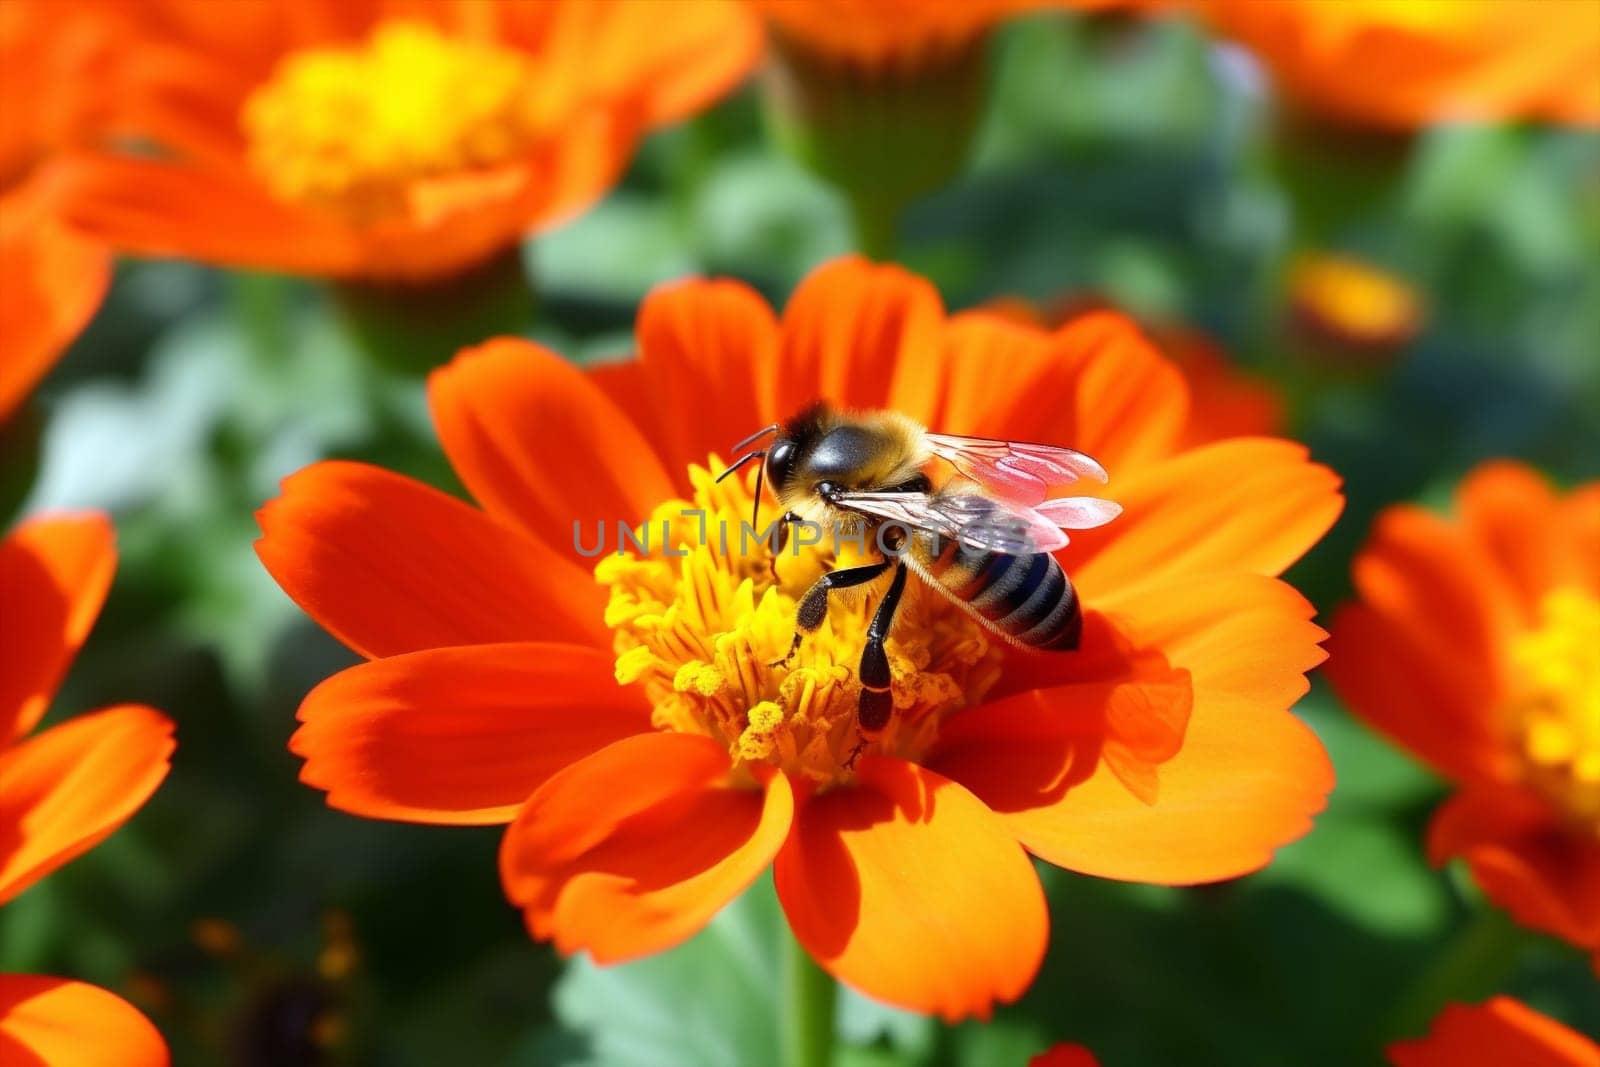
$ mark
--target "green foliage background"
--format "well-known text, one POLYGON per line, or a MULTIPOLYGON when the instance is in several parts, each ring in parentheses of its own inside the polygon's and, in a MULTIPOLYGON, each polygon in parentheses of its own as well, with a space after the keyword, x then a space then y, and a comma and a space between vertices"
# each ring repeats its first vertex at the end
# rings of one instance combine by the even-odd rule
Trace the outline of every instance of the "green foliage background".
MULTIPOLYGON (((680 951, 606 971, 529 942, 496 883, 497 830, 428 828, 363 821, 327 809, 284 747, 300 697, 352 657, 296 612, 253 558, 254 512, 289 472, 322 456, 360 457, 457 490, 431 435, 420 381, 362 358, 316 285, 153 262, 124 264, 104 311, 39 394, 49 421, 31 507, 94 506, 115 512, 123 557, 109 603, 50 720, 114 701, 147 700, 176 718, 180 743, 170 780, 125 829, 0 912, 0 970, 69 973, 137 994, 185 1064, 238 1063, 732 1065, 773 1061, 779 922, 769 883, 760 885, 680 951), (351 979, 329 985, 315 976, 324 922, 331 911, 350 915, 362 961, 351 979), (247 947, 227 960, 200 950, 190 932, 195 917, 220 917, 240 929, 247 947), (333 1012, 347 1039, 324 1059, 305 1040, 311 1018, 333 1012)), ((1521 456, 1568 483, 1600 472, 1600 136, 1513 127, 1435 129, 1366 176, 1274 155, 1261 88, 1182 25, 1087 24, 1041 17, 1000 34, 993 97, 968 174, 909 210, 897 258, 934 279, 953 308, 1012 293, 1038 299, 1091 288, 1144 315, 1198 323, 1293 395, 1299 435, 1347 478, 1350 506, 1337 528, 1290 577, 1325 611, 1348 593, 1348 562, 1378 508, 1401 499, 1440 504, 1463 471, 1488 456, 1521 456), (1285 256, 1306 233, 1294 204, 1308 197, 1340 206, 1325 235, 1419 282, 1432 308, 1425 334, 1392 370, 1363 374, 1312 373, 1291 356, 1273 303, 1285 256)), ((947 1028, 846 995, 841 1022, 845 1066, 1020 1063, 1055 1040, 1085 1041, 1109 1064, 1372 1064, 1383 1041, 1418 1032, 1439 1002, 1508 991, 1590 1033, 1600 1033, 1600 994, 1583 958, 1553 940, 1510 929, 1456 873, 1427 867, 1419 843, 1442 786, 1352 721, 1320 683, 1299 709, 1325 739, 1340 775, 1330 810, 1267 871, 1231 884, 1186 891, 1114 884, 1043 869, 1054 921, 1050 953, 1035 988, 989 1023, 947 1028)), ((648 143, 624 184, 589 214, 524 249, 543 306, 536 336, 576 359, 627 352, 634 307, 651 285, 692 272, 739 275, 779 302, 812 266, 852 247, 842 201, 769 144, 754 88, 648 143)))

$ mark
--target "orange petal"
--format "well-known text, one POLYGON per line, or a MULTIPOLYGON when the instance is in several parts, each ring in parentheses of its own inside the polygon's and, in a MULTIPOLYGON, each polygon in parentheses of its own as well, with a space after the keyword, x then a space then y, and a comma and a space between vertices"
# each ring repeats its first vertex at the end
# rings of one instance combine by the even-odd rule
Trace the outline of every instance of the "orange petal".
POLYGON ((995 1002, 1013 1002, 1028 987, 1040 965, 1048 938, 1048 918, 1043 893, 1030 863, 989 810, 963 787, 927 769, 897 759, 861 759, 855 785, 821 794, 804 803, 775 866, 776 888, 796 937, 826 971, 874 998, 953 1021, 971 1015, 987 1018, 995 1002))
MULTIPOLYGON (((1490 561, 1457 527, 1421 508, 1404 505, 1389 508, 1378 517, 1368 541, 1352 566, 1354 583, 1363 601, 1422 637, 1436 634, 1445 620, 1446 645, 1438 650, 1454 659, 1490 659, 1494 650, 1504 646, 1516 628, 1517 614, 1512 593, 1490 561)), ((1497 680, 1494 671, 1477 676, 1486 684, 1497 680)))
POLYGON ((1456 779, 1492 779, 1504 773, 1506 757, 1496 716, 1497 695, 1469 675, 1479 673, 1466 664, 1471 654, 1457 654, 1444 660, 1416 642, 1413 632, 1364 604, 1346 604, 1335 615, 1328 647, 1330 658, 1323 672, 1345 704, 1371 726, 1446 776, 1456 779))
POLYGON ((1089 1049, 1083 1046, 1063 1043, 1054 1046, 1045 1052, 1033 1057, 1029 1060, 1028 1067, 1099 1067, 1099 1062, 1089 1049))
POLYGON ((1436 813, 1429 830, 1428 848, 1431 860, 1440 864, 1455 856, 1464 858, 1483 892, 1524 925, 1555 934, 1591 952, 1600 952, 1600 839, 1565 826, 1538 799, 1518 788, 1469 788, 1455 795, 1436 813))
MULTIPOLYGON (((1051 334, 988 309, 953 315, 946 329, 942 373, 921 376, 939 382, 931 424, 941 432, 1065 445, 1092 455, 1117 477, 1124 477, 1170 451, 1185 421, 1188 401, 1182 376, 1126 318, 1110 313, 1088 315, 1051 334)), ((911 403, 929 403, 925 396, 911 403)))
POLYGON ((432 649, 360 664, 331 677, 312 690, 299 709, 300 728, 290 740, 290 749, 306 760, 300 780, 327 792, 330 806, 369 817, 442 824, 508 823, 537 787, 562 768, 622 738, 650 729, 649 708, 636 690, 615 684, 613 655, 602 650, 569 645, 528 643, 432 649))
POLYGON ((662 453, 670 457, 674 473, 679 476, 688 463, 703 463, 712 451, 731 461, 730 446, 756 429, 790 413, 763 407, 774 391, 778 370, 778 323, 761 295, 739 282, 691 279, 656 289, 647 296, 638 315, 637 336, 645 382, 652 402, 660 410, 674 413, 663 427, 662 453))
POLYGON ((671 19, 663 19, 658 0, 621 0, 598 8, 580 3, 495 5, 508 39, 536 53, 541 67, 567 75, 559 81, 610 102, 612 107, 638 110, 649 125, 661 125, 689 117, 734 88, 761 58, 763 39, 760 23, 743 4, 706 0, 674 4, 671 19))
MULTIPOLYGON (((1159 766, 1181 749, 1194 696, 1186 673, 1169 671, 1165 676, 1059 686, 1005 698, 952 718, 944 726, 937 746, 927 759, 928 765, 969 788, 1002 817, 1038 812, 1056 805, 1066 793, 1093 775, 1100 762, 1146 805, 1156 803, 1159 796, 1159 766)), ((1007 824, 1028 845, 1034 818, 1021 818, 1007 824)))
POLYGON ((75 226, 121 250, 143 255, 189 258, 209 263, 317 275, 349 275, 357 272, 363 259, 357 235, 326 218, 287 207, 241 174, 144 159, 105 156, 78 161, 68 218, 75 226))
POLYGON ((47 174, 31 179, 0 198, 0 296, 0 418, 3 425, 94 315, 110 282, 111 256, 102 244, 77 232, 58 218, 59 183, 47 174))
POLYGON ((1600 481, 1590 481, 1576 488, 1562 503, 1559 524, 1564 536, 1565 545, 1562 550, 1562 558, 1569 560, 1573 580, 1596 597, 1600 597, 1600 481))
POLYGON ((535 540, 434 489, 387 471, 354 462, 330 461, 312 465, 284 480, 281 496, 267 503, 256 516, 264 534, 255 544, 263 564, 289 596, 326 629, 363 656, 381 657, 429 648, 512 641, 553 640, 609 648, 609 636, 603 625, 604 595, 587 571, 556 555, 535 540))
POLYGON ((79 716, 20 743, 0 754, 0 903, 6 902, 41 877, 98 844, 137 811, 166 775, 173 746, 171 721, 153 709, 126 704, 79 716))
POLYGON ((516 245, 522 235, 552 228, 588 208, 613 186, 629 161, 640 133, 637 115, 615 110, 589 109, 566 117, 558 134, 537 145, 529 155, 490 170, 450 174, 413 183, 408 189, 406 216, 361 230, 361 274, 370 278, 417 282, 456 274, 516 245))
POLYGON ((1511 998, 1497 995, 1480 1006, 1452 1004, 1443 1008, 1426 1038, 1390 1046, 1386 1051, 1393 1067, 1600 1067, 1600 1048, 1594 1041, 1511 998))
POLYGON ((35 1063, 42 1067, 167 1067, 170 1061, 166 1045, 158 1031, 139 1011, 118 996, 87 983, 51 977, 27 975, 0 975, 0 1061, 22 1067, 35 1063))
POLYGON ((441 441, 458 475, 489 513, 518 525, 588 572, 594 565, 577 554, 575 523, 581 524, 586 545, 597 521, 613 534, 619 521, 633 527, 647 519, 658 504, 677 495, 653 445, 582 372, 544 348, 522 340, 506 338, 466 350, 429 377, 430 402, 441 441))
POLYGON ((1189 394, 1181 372, 1154 347, 1131 320, 1113 312, 1097 312, 1079 317, 1059 329, 1051 339, 1052 356, 1076 368, 1078 381, 1071 395, 1073 425, 1067 445, 1094 456, 1117 480, 1129 477, 1171 451, 1188 418, 1189 394))
POLYGON ((1558 585, 1583 581, 1585 566, 1580 547, 1566 532, 1562 504, 1543 474, 1523 464, 1496 460, 1479 466, 1460 484, 1456 500, 1468 534, 1504 576, 1521 609, 1522 622, 1532 625, 1539 619, 1539 604, 1545 594, 1558 585))
POLYGON ((1103 528, 1073 532, 1073 543, 1060 555, 1086 603, 1104 608, 1137 591, 1186 577, 1241 572, 1275 576, 1304 554, 1329 528, 1344 506, 1338 477, 1325 467, 1309 462, 1303 445, 1267 438, 1241 438, 1215 443, 1145 467, 1126 479, 1118 478, 1108 494, 1124 506, 1123 515, 1103 528))
MULTIPOLYGON (((767 386, 773 393, 762 409, 786 418, 817 399, 856 409, 890 407, 891 380, 934 373, 929 362, 938 350, 943 316, 942 302, 930 283, 896 266, 872 264, 855 256, 839 258, 813 271, 793 293, 782 318, 781 372, 767 386)), ((895 392, 905 391, 910 385, 895 383, 895 392)))
MULTIPOLYGON (((991 311, 969 311, 951 317, 945 329, 941 373, 930 370, 911 379, 921 384, 923 398, 896 396, 896 408, 928 422, 936 431, 1013 440, 1068 444, 1070 433, 1057 404, 1040 404, 1040 397, 1071 397, 1079 368, 1070 360, 1053 358, 1049 336, 1043 330, 1015 323, 991 311), (1006 367, 1004 375, 995 372, 996 366, 1006 367)), ((896 389, 904 389, 907 376, 902 375, 896 389)))
POLYGON ((1189 448, 1220 439, 1243 436, 1272 436, 1285 434, 1288 423, 1285 397, 1276 385, 1239 367, 1216 342, 1202 332, 1184 327, 1168 327, 1153 334, 1160 348, 1176 364, 1187 384, 1190 397, 1189 420, 1181 440, 1189 448))
POLYGON ((665 439, 666 413, 657 405, 653 391, 654 384, 647 374, 640 359, 628 358, 588 364, 584 369, 591 382, 600 389, 625 416, 631 424, 641 431, 647 440, 659 442, 665 439))
POLYGON ((1486 750, 1498 725, 1488 720, 1508 685, 1505 653, 1520 613, 1511 589, 1484 553, 1459 528, 1420 508, 1403 505, 1385 510, 1352 568, 1361 603, 1340 613, 1339 642, 1349 644, 1349 661, 1330 664, 1330 678, 1352 700, 1352 707, 1382 731, 1416 744, 1415 753, 1449 773, 1493 773, 1486 750), (1408 702, 1413 696, 1431 701, 1417 706, 1408 702), (1392 705, 1391 700, 1407 697, 1405 706, 1392 705), (1358 668, 1370 665, 1372 671, 1358 676, 1358 668))
POLYGON ((790 829, 794 800, 784 776, 771 774, 763 794, 729 785, 727 751, 708 738, 682 734, 650 733, 620 741, 558 773, 541 786, 508 829, 501 850, 501 875, 508 898, 523 909, 530 932, 539 939, 552 939, 563 954, 586 949, 598 963, 612 963, 664 950, 692 936, 768 866, 790 829))
POLYGON ((1193 703, 1179 751, 1155 767, 1159 786, 1154 802, 1138 797, 1098 755, 1093 727, 1111 694, 1089 685, 1024 694, 961 714, 948 724, 933 763, 976 792, 1031 852, 1058 866, 1105 877, 1163 884, 1189 884, 1235 877, 1265 866, 1274 849, 1305 834, 1333 784, 1331 765, 1317 737, 1287 710, 1308 689, 1304 674, 1322 659, 1310 605, 1284 583, 1257 576, 1238 575, 1194 580, 1125 599, 1116 622, 1136 646, 1159 650, 1172 667, 1189 672, 1193 703))
POLYGON ((27 520, 0 543, 0 603, 6 606, 5 640, 0 641, 0 746, 30 731, 45 711, 61 679, 97 618, 116 567, 115 535, 108 518, 95 512, 27 520))

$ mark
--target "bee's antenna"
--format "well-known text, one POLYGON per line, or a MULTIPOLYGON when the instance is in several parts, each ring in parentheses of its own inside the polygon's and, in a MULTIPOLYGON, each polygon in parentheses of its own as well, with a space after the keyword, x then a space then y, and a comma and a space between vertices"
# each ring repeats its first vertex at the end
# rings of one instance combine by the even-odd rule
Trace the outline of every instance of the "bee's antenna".
POLYGON ((715 480, 717 484, 749 463, 752 459, 765 458, 766 451, 752 451, 741 456, 719 474, 715 480))
POLYGON ((732 446, 731 452, 736 453, 752 444, 763 437, 777 432, 780 427, 775 423, 759 430, 732 446))
POLYGON ((765 463, 758 467, 757 481, 755 488, 751 528, 759 535, 759 513, 764 481, 765 463))
MULTIPOLYGON (((719 483, 755 459, 764 459, 766 453, 763 449, 743 454, 716 477, 715 483, 719 483)), ((758 466, 757 482, 756 482, 751 526, 753 531, 759 531, 759 511, 764 482, 765 464, 758 466)), ((771 432, 774 428, 769 428, 761 433, 771 432)))

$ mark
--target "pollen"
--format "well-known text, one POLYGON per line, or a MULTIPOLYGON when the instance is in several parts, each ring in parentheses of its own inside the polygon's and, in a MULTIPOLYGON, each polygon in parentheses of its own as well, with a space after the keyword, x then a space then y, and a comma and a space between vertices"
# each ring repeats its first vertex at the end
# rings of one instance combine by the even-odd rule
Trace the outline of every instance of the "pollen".
POLYGON ((709 736, 726 747, 738 773, 750 776, 754 765, 771 765, 824 786, 850 778, 854 749, 915 760, 933 744, 943 718, 981 699, 999 677, 1002 648, 965 610, 914 580, 909 585, 886 646, 895 711, 885 731, 865 740, 855 725, 860 688, 857 670, 871 617, 886 582, 858 591, 834 592, 822 628, 806 636, 793 660, 781 663, 792 642, 798 601, 813 582, 832 567, 860 561, 850 538, 799 546, 797 537, 774 559, 771 544, 748 526, 754 503, 749 479, 713 480, 724 465, 713 457, 708 468, 690 467, 692 498, 661 503, 626 551, 601 559, 595 577, 610 593, 605 619, 613 631, 617 680, 642 687, 653 704, 653 723, 658 729, 709 736))
POLYGON ((246 102, 241 117, 252 167, 277 195, 288 201, 320 207, 349 221, 368 224, 405 215, 413 182, 486 170, 516 158, 541 127, 533 64, 524 53, 482 41, 449 36, 424 23, 395 19, 379 25, 364 44, 352 47, 318 47, 291 54, 246 102))
POLYGON ((1525 767, 1530 783, 1577 822, 1600 834, 1600 598, 1574 588, 1561 588, 1547 595, 1541 605, 1539 626, 1518 638, 1511 651, 1521 687, 1513 708, 1521 733, 1525 767))

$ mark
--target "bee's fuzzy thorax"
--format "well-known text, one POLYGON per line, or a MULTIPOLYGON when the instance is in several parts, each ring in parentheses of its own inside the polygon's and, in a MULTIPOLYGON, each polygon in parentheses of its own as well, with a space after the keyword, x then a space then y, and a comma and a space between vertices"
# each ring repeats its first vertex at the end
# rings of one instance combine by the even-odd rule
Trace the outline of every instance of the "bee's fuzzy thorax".
POLYGON ((817 481, 834 480, 854 489, 871 490, 902 484, 917 475, 931 458, 923 426, 911 417, 888 410, 840 411, 819 401, 784 422, 778 437, 798 460, 791 477, 772 487, 784 507, 810 521, 824 524, 842 520, 843 516, 816 497, 814 490, 817 481), (819 470, 809 461, 844 436, 847 440, 848 470, 819 470))

